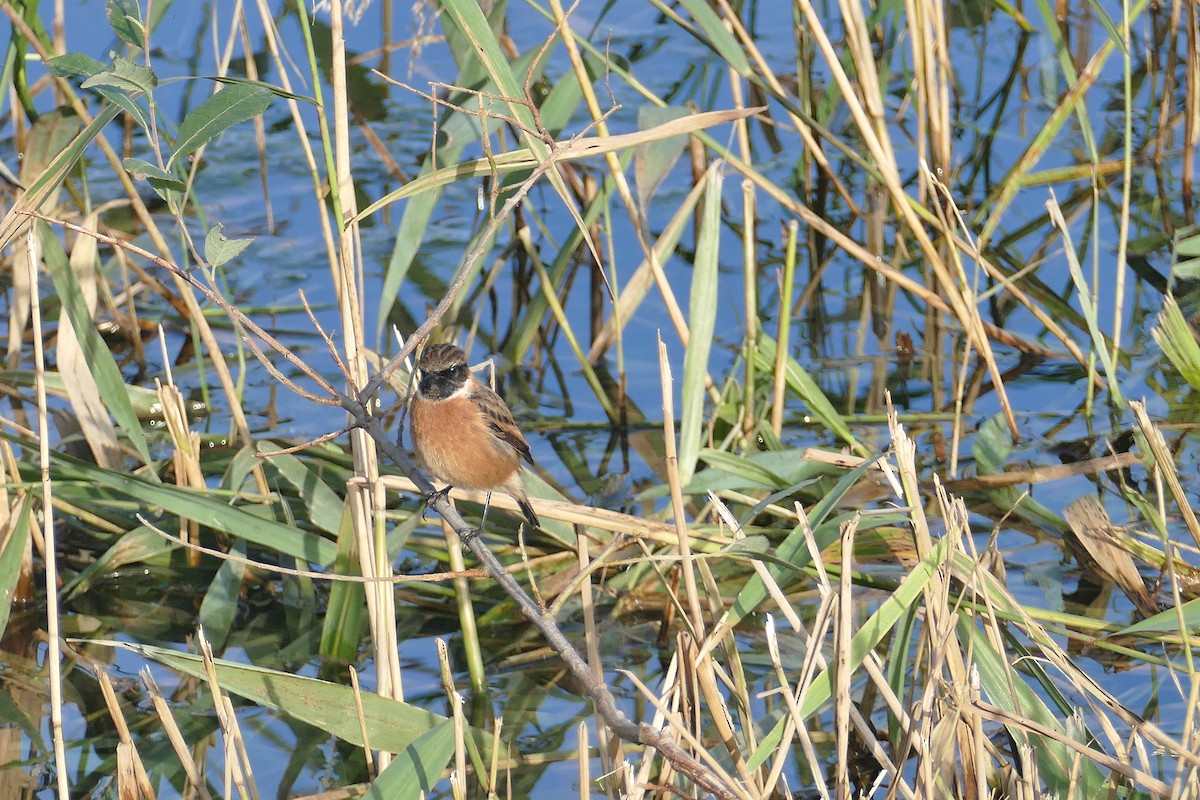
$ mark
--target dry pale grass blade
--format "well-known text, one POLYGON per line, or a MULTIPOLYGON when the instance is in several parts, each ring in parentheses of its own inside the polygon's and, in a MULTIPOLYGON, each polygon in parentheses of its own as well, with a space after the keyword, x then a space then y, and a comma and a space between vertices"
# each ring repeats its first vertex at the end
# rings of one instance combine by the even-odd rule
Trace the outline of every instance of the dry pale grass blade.
MULTIPOLYGON (((105 468, 115 468, 122 460, 116 431, 80 343, 71 322, 65 302, 59 316, 56 352, 58 369, 81 431, 99 465, 105 468)), ((68 261, 82 296, 82 303, 90 317, 94 317, 97 301, 97 287, 96 264, 98 256, 98 244, 94 237, 85 235, 77 238, 68 261)), ((82 227, 94 232, 99 221, 96 213, 91 213, 81 222, 82 227)))
MULTIPOLYGON (((166 427, 174 447, 172 454, 176 485, 199 490, 207 489, 207 484, 200 461, 200 435, 190 429, 186 411, 186 402, 182 394, 174 384, 168 369, 168 383, 164 384, 156 378, 156 390, 166 427)), ((198 545, 200 525, 197 520, 180 517, 180 535, 193 545, 198 545)), ((192 566, 199 565, 200 553, 194 549, 189 551, 189 561, 192 566)), ((160 331, 160 341, 165 343, 165 338, 160 331)), ((164 363, 169 364, 169 360, 164 358, 164 363)))
MULTIPOLYGON (((775 675, 789 712, 770 772, 764 784, 764 793, 776 791, 784 768, 792 756, 790 746, 793 736, 799 739, 801 748, 811 772, 812 781, 822 800, 830 800, 826 777, 819 771, 822 760, 818 757, 796 697, 803 692, 802 686, 793 691, 785 672, 780 655, 777 635, 771 615, 767 614, 765 628, 768 652, 775 675)), ((809 670, 807 674, 811 677, 816 670, 809 670)))
POLYGON ((681 644, 686 659, 693 665, 696 686, 698 690, 697 702, 703 698, 704 706, 697 705, 696 712, 706 707, 708 719, 744 785, 757 794, 761 794, 763 788, 756 772, 751 772, 747 766, 742 737, 734 728, 732 715, 725 701, 721 683, 717 677, 717 671, 711 656, 699 657, 696 641, 685 636, 681 644))
POLYGON ((464 788, 467 777, 465 733, 467 728, 463 708, 465 701, 454 685, 453 671, 450 664, 448 648, 444 639, 438 638, 437 643, 437 653, 442 683, 452 714, 454 729, 455 753, 455 773, 464 788))
MULTIPOLYGON (((654 725, 666 724, 664 735, 669 732, 677 742, 677 746, 684 746, 696 755, 699 761, 713 773, 722 783, 724 790, 723 796, 748 800, 753 797, 742 785, 726 772, 721 764, 707 749, 704 742, 690 731, 678 708, 668 706, 668 699, 677 705, 684 691, 681 687, 680 672, 677 662, 679 655, 677 651, 663 683, 665 693, 662 698, 649 689, 636 674, 624 670, 620 670, 639 692, 656 710, 654 725)), ((653 752, 647 749, 643 769, 652 758, 653 752)), ((664 776, 671 764, 663 764, 664 776)), ((644 777, 648 778, 648 771, 644 771, 644 777)))
POLYGON ((950 60, 944 4, 906 1, 905 5, 913 57, 914 86, 917 100, 918 152, 927 154, 936 169, 944 174, 953 168, 951 141, 954 125, 950 117, 950 100, 949 77, 954 74, 950 60))
POLYGON ((357 670, 351 664, 348 668, 352 688, 354 693, 355 711, 359 724, 360 736, 362 737, 364 757, 368 780, 373 780, 378 777, 378 770, 375 764, 374 754, 371 747, 369 731, 362 700, 362 695, 357 670))
POLYGON ((1120 544, 1126 535, 1121 527, 1113 524, 1102 504, 1094 495, 1086 495, 1071 502, 1064 510, 1064 517, 1071 528, 1081 549, 1080 560, 1119 587, 1134 604, 1142 614, 1149 616, 1159 613, 1158 604, 1149 593, 1128 549, 1120 544))
POLYGON ((156 795, 126 721, 107 671, 100 664, 92 663, 110 717, 118 735, 117 758, 117 774, 118 794, 122 800, 153 800, 156 795))
POLYGON ((141 679, 161 724, 189 782, 184 787, 182 795, 186 797, 191 796, 197 797, 201 800, 213 800, 207 788, 207 782, 203 776, 201 766, 197 764, 194 757, 175 720, 170 704, 163 695, 156 683, 148 667, 143 667, 140 672, 141 679))
POLYGON ((213 706, 224 734, 224 750, 226 785, 232 784, 240 795, 255 800, 259 798, 249 755, 233 705, 221 687, 211 647, 201 628, 197 637, 202 656, 207 685, 211 694, 213 706))
MULTIPOLYGON (((600 648, 601 636, 596 617, 596 608, 591 575, 602 564, 624 537, 616 537, 594 562, 589 554, 589 539, 579 527, 575 540, 576 559, 578 574, 554 602, 549 613, 554 617, 563 604, 570 598, 569 592, 578 590, 579 602, 578 614, 583 618, 585 650, 588 664, 597 680, 603 681, 604 661, 600 648)), ((606 774, 628 774, 629 768, 623 743, 619 737, 614 736, 598 717, 596 721, 599 752, 606 774)), ((614 789, 606 783, 606 790, 612 797, 614 789)), ((580 744, 581 750, 586 750, 585 745, 580 744)))
POLYGON ((1145 403, 1138 401, 1131 401, 1130 406, 1134 412, 1140 429, 1155 461, 1155 466, 1163 475, 1169 487, 1187 527, 1198 547, 1200 547, 1200 523, 1191 505, 1191 500, 1181 483, 1178 471, 1160 429, 1151 421, 1146 411, 1145 403))

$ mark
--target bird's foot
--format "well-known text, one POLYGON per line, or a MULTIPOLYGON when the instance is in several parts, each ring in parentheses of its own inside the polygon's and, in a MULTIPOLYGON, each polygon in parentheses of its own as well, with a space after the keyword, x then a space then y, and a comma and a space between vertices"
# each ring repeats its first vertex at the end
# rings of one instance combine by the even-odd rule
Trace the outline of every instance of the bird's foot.
POLYGON ((422 520, 424 521, 425 517, 430 505, 437 499, 446 499, 453 486, 448 485, 442 489, 428 493, 425 497, 425 506, 422 510, 422 520))

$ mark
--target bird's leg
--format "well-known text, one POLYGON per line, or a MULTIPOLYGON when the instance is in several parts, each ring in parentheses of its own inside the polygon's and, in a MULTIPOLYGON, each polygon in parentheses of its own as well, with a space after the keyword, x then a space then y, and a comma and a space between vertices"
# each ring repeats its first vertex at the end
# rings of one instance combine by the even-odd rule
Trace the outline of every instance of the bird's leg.
POLYGON ((475 537, 483 533, 487 514, 490 507, 491 491, 488 491, 485 498, 485 503, 483 509, 479 526, 469 531, 467 535, 463 537, 463 543, 465 544, 475 537))

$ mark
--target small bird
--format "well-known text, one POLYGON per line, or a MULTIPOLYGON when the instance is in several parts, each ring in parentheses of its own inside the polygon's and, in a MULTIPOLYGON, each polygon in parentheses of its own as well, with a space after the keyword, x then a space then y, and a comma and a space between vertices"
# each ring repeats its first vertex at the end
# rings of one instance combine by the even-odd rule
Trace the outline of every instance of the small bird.
POLYGON ((472 375, 464 351, 455 345, 438 343, 426 345, 419 359, 420 378, 411 408, 411 433, 414 450, 434 478, 449 485, 435 494, 445 494, 454 486, 466 489, 485 490, 501 489, 514 498, 530 525, 540 528, 540 522, 528 499, 520 474, 520 460, 533 464, 529 446, 516 424, 508 407, 499 395, 472 375))

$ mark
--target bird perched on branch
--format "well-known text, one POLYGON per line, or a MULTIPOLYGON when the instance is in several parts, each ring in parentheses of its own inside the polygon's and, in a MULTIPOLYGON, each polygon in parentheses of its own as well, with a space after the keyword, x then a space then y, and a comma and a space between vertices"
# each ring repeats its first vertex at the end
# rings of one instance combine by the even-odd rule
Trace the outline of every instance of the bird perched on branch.
POLYGON ((411 437, 416 454, 436 480, 446 483, 446 487, 433 494, 443 496, 453 487, 488 491, 483 514, 485 519, 492 490, 501 489, 514 499, 531 526, 540 527, 539 519, 528 499, 520 474, 521 459, 533 465, 529 447, 504 400, 471 372, 464 351, 456 345, 438 343, 426 345, 419 359, 420 378, 411 408, 411 437))

